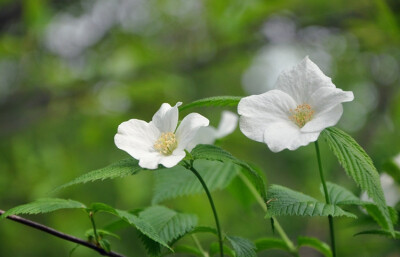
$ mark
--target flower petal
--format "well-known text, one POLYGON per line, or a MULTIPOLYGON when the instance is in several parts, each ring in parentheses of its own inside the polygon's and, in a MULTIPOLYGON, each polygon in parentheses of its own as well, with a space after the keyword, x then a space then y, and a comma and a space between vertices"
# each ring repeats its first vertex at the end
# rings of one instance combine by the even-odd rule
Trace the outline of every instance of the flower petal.
POLYGON ((339 104, 343 102, 348 102, 354 100, 354 97, 353 92, 349 91, 344 91, 338 88, 333 88, 323 87, 314 92, 310 97, 310 99, 307 103, 311 105, 312 109, 317 113, 324 112, 328 111, 333 108, 339 104))
POLYGON ((230 134, 236 129, 238 121, 238 117, 235 113, 228 111, 223 111, 221 120, 216 131, 216 139, 222 138, 230 134))
POLYGON ((279 152, 284 149, 295 150, 301 146, 307 145, 311 142, 317 141, 320 132, 308 133, 302 133, 298 127, 294 123, 280 122, 275 122, 266 127, 264 131, 264 141, 268 146, 271 151, 275 152, 279 152))
POLYGON ((300 130, 304 133, 317 132, 321 132, 323 129, 336 125, 339 120, 342 116, 343 110, 342 104, 340 104, 327 111, 321 113, 317 113, 312 120, 306 123, 300 130))
POLYGON ((115 143, 118 148, 125 151, 129 154, 136 159, 140 159, 143 156, 149 153, 154 152, 153 146, 156 141, 160 135, 160 131, 152 124, 144 121, 135 119, 131 119, 131 120, 121 123, 118 128, 118 131, 114 138, 115 143))
POLYGON ((185 117, 182 121, 177 129, 175 134, 178 142, 178 147, 176 148, 181 150, 186 149, 189 144, 194 138, 199 128, 204 127, 209 125, 209 120, 203 116, 197 113, 191 113, 185 117))
POLYGON ((289 118, 291 109, 295 109, 297 105, 291 96, 284 92, 279 90, 271 90, 263 94, 246 97, 241 99, 238 106, 238 113, 241 115, 239 124, 241 132, 251 139, 260 142, 264 142, 264 129, 272 122, 285 122, 292 123, 289 118))
POLYGON ((175 132, 176 127, 178 122, 178 116, 179 114, 178 107, 183 103, 179 102, 173 107, 172 107, 167 103, 163 103, 158 111, 153 115, 152 122, 161 132, 175 132))
POLYGON ((300 63, 296 65, 291 69, 287 71, 282 72, 279 76, 275 85, 276 89, 282 90, 288 94, 293 97, 297 104, 308 103, 310 95, 322 87, 335 87, 330 78, 323 74, 323 73, 316 64, 311 61, 307 55, 300 63))
POLYGON ((167 168, 170 168, 178 164, 186 155, 185 151, 176 149, 173 153, 172 155, 167 156, 163 156, 160 161, 161 164, 167 168))
POLYGON ((208 127, 200 127, 197 132, 195 136, 189 143, 186 147, 186 149, 190 152, 191 152, 193 148, 199 144, 213 144, 215 141, 217 137, 217 135, 216 137, 217 132, 215 128, 210 126, 206 126, 208 127))
POLYGON ((151 152, 153 153, 148 153, 145 155, 141 156, 140 160, 139 161, 139 166, 143 167, 141 168, 153 169, 157 169, 163 157, 164 156, 157 152, 151 152))

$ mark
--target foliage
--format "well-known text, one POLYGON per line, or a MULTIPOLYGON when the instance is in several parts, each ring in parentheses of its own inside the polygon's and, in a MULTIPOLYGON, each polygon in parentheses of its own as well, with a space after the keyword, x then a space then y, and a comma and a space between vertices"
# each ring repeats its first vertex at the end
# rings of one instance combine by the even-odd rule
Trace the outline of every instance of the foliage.
POLYGON ((327 204, 319 201, 309 196, 282 186, 277 185, 273 185, 268 189, 269 200, 268 209, 266 217, 270 218, 274 216, 288 216, 292 215, 303 216, 328 216, 330 215, 334 217, 337 216, 345 216, 355 218, 357 217, 353 214, 342 210, 339 206, 331 204, 327 204))
POLYGON ((239 102, 242 97, 234 96, 216 96, 218 97, 214 97, 204 98, 190 103, 179 107, 180 112, 181 111, 189 109, 196 107, 209 106, 236 106, 239 102))
MULTIPOLYGON (((204 190, 196 177, 189 171, 181 166, 176 166, 169 169, 162 169, 154 171, 155 182, 154 189, 154 193, 152 201, 154 203, 159 203, 163 201, 181 196, 190 195, 204 192, 204 190)), ((231 163, 222 163, 214 161, 202 160, 198 160, 194 162, 194 166, 203 178, 210 191, 213 191, 219 189, 224 189, 232 180, 236 175, 238 171, 238 167, 231 163)))
POLYGON ((362 189, 366 191, 371 198, 375 201, 384 218, 385 222, 383 228, 393 231, 393 224, 391 220, 388 208, 387 208, 383 192, 380 182, 378 173, 371 159, 357 142, 350 136, 344 132, 336 128, 329 128, 323 131, 323 135, 331 149, 347 173, 362 189))
POLYGON ((301 237, 298 237, 298 247, 302 247, 307 246, 313 248, 317 250, 323 254, 327 257, 332 257, 332 253, 330 247, 326 243, 322 242, 316 238, 299 236, 301 237))

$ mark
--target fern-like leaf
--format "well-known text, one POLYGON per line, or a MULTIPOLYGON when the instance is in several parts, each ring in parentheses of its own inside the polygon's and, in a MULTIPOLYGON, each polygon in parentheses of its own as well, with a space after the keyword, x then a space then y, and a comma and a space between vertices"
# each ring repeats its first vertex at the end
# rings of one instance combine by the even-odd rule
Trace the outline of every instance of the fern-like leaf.
POLYGON ((316 238, 310 237, 305 237, 302 236, 298 237, 298 247, 302 247, 307 246, 315 249, 326 256, 327 257, 332 257, 332 253, 330 247, 325 243, 321 241, 316 238))
POLYGON ((383 216, 385 221, 384 227, 382 228, 393 231, 393 224, 390 217, 389 211, 387 207, 379 177, 379 175, 371 159, 358 143, 349 135, 342 131, 336 128, 329 128, 323 131, 323 135, 327 142, 330 148, 336 156, 348 175, 372 198, 377 205, 383 216))
POLYGON ((67 183, 56 188, 53 192, 60 190, 73 185, 79 184, 101 180, 119 178, 125 177, 130 175, 134 175, 143 169, 138 165, 138 161, 132 158, 129 158, 122 160, 112 164, 106 167, 89 172, 67 183))
POLYGON ((175 240, 181 237, 187 233, 193 230, 197 224, 197 216, 192 214, 179 213, 163 206, 152 206, 139 213, 139 217, 154 227, 156 231, 165 242, 170 243, 175 240))
POLYGON ((2 215, 0 216, 0 220, 5 218, 10 215, 27 214, 34 214, 47 213, 62 209, 83 209, 87 207, 84 204, 76 201, 56 198, 43 198, 34 202, 18 206, 15 207, 7 211, 2 215))
POLYGON ((357 217, 355 215, 350 213, 343 210, 339 207, 335 205, 323 203, 309 196, 282 186, 277 185, 273 185, 268 189, 268 194, 270 198, 266 217, 270 218, 274 216, 328 216, 328 215, 335 216, 345 216, 355 218, 357 217))
POLYGON ((260 195, 266 200, 266 192, 264 182, 260 175, 250 166, 245 162, 238 159, 233 156, 228 152, 216 146, 212 145, 198 145, 192 150, 191 154, 194 159, 202 159, 218 161, 225 163, 225 164, 231 162, 241 167, 244 175, 245 175, 256 188, 260 195))
POLYGON ((255 257, 257 256, 255 251, 256 247, 253 242, 245 238, 234 236, 226 236, 226 239, 231 243, 232 247, 236 254, 236 257, 255 257))
MULTIPOLYGON (((331 204, 342 205, 364 205, 365 202, 362 201, 350 191, 343 187, 333 183, 329 182, 327 182, 328 196, 329 194, 330 202, 331 204)), ((321 183, 320 189, 322 193, 323 194, 324 194, 323 187, 321 183)))
POLYGON ((181 111, 192 108, 196 107, 211 106, 237 106, 242 97, 236 96, 218 96, 216 97, 211 97, 197 100, 193 102, 179 107, 179 111, 181 111))
MULTIPOLYGON (((162 202, 162 201, 175 198, 181 196, 190 195, 204 192, 204 190, 197 178, 189 171, 181 166, 172 167, 174 168, 157 170, 154 172, 155 178, 154 195, 152 200, 153 204, 162 202)), ((237 174, 239 168, 231 163, 224 164, 219 162, 204 160, 200 160, 193 162, 196 169, 200 174, 206 183, 210 191, 212 191, 225 188, 237 174)))

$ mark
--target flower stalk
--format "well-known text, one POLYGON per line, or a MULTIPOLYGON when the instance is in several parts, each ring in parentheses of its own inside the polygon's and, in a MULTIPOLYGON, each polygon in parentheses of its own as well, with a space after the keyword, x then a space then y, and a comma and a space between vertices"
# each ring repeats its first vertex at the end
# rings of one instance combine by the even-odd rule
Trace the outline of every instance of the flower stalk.
MULTIPOLYGON (((318 141, 315 141, 315 147, 318 163, 320 177, 323 187, 324 192, 325 200, 327 204, 331 204, 326 184, 323 173, 322 165, 318 141)), ((330 215, 328 217, 330 233, 331 243, 332 253, 333 257, 336 257, 335 239, 334 232, 333 217, 330 215)))
POLYGON ((220 253, 220 257, 222 257, 224 256, 223 249, 223 240, 222 233, 218 217, 215 205, 214 204, 211 194, 205 182, 202 178, 200 174, 198 172, 193 166, 193 160, 191 160, 190 163, 187 163, 187 167, 190 171, 194 172, 193 173, 198 179, 202 185, 206 193, 212 209, 216 225, 217 229, 219 243, 220 253))

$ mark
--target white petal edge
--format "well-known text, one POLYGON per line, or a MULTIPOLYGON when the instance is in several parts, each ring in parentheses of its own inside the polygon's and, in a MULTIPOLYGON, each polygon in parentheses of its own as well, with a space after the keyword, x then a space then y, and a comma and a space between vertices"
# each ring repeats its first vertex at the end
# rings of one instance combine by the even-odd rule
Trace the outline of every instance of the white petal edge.
POLYGON ((216 139, 222 138, 230 134, 236 129, 238 122, 239 117, 235 113, 228 111, 223 111, 222 114, 221 120, 216 131, 216 139))
POLYGON ((275 87, 276 89, 281 90, 287 93, 294 98, 297 103, 301 104, 307 101, 309 96, 320 88, 325 87, 335 88, 335 85, 332 83, 331 78, 327 77, 314 62, 313 62, 306 56, 302 61, 289 70, 282 72, 278 77, 275 87))
POLYGON ((153 152, 142 156, 141 157, 139 160, 139 166, 143 168, 150 169, 157 169, 163 157, 163 155, 157 152, 153 152))
POLYGON ((161 132, 174 132, 177 126, 179 113, 178 108, 178 107, 183 103, 179 102, 173 107, 172 107, 167 103, 163 103, 158 111, 153 115, 152 122, 161 132))
POLYGON ((191 113, 185 117, 180 124, 175 133, 177 141, 178 141, 178 145, 177 149, 181 150, 186 149, 189 144, 194 138, 199 128, 204 127, 209 125, 209 120, 203 116, 197 113, 191 113))
POLYGON ((314 92, 310 97, 310 99, 307 103, 311 106, 316 113, 324 112, 328 111, 336 106, 341 103, 345 102, 349 102, 354 100, 354 95, 352 91, 344 91, 338 88, 333 88, 323 87, 314 92))
POLYGON ((154 151, 153 146, 156 141, 160 135, 160 131, 152 124, 144 121, 135 119, 131 119, 131 120, 121 123, 118 128, 118 131, 114 138, 114 142, 118 148, 125 151, 133 157, 133 158, 138 159, 154 151))
POLYGON ((275 122, 266 127, 264 131, 264 141, 272 152, 279 152, 285 149, 294 150, 302 146, 305 146, 312 142, 316 141, 318 139, 320 132, 308 133, 302 133, 296 125, 285 122, 275 122))
POLYGON ((341 103, 333 108, 325 112, 321 113, 317 113, 312 120, 306 123, 300 130, 301 132, 305 133, 320 132, 324 129, 328 127, 331 127, 337 124, 341 117, 343 113, 343 108, 341 103))
POLYGON ((186 151, 187 149, 190 153, 194 147, 199 144, 213 144, 217 138, 217 132, 215 128, 210 126, 206 126, 208 127, 200 127, 197 132, 195 136, 189 143, 186 147, 186 151))
POLYGON ((264 138, 264 130, 270 123, 277 122, 288 122, 292 123, 290 120, 290 110, 295 109, 297 105, 293 98, 285 92, 278 90, 271 90, 263 94, 249 96, 241 99, 238 105, 238 112, 240 116, 239 123, 240 129, 245 136, 258 142, 263 142, 264 138))
POLYGON ((160 161, 160 165, 161 164, 167 168, 169 168, 173 167, 179 163, 186 155, 185 151, 176 149, 173 153, 172 155, 167 156, 163 156, 160 161))

